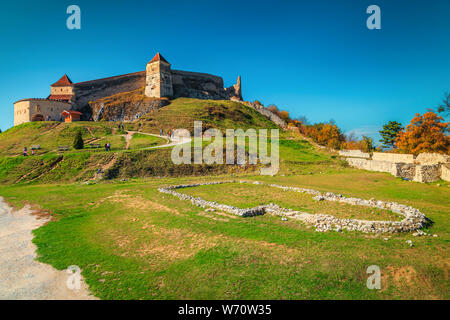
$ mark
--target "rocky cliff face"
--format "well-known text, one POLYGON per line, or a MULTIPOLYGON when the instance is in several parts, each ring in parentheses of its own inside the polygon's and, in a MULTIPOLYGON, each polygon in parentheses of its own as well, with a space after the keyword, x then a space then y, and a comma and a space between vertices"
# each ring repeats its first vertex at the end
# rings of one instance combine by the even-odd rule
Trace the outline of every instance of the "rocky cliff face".
POLYGON ((160 108, 169 104, 168 99, 150 98, 144 96, 142 87, 140 89, 128 92, 121 93, 93 101, 90 106, 93 121, 99 121, 103 120, 108 121, 132 121, 138 119, 142 116, 152 111, 160 108))

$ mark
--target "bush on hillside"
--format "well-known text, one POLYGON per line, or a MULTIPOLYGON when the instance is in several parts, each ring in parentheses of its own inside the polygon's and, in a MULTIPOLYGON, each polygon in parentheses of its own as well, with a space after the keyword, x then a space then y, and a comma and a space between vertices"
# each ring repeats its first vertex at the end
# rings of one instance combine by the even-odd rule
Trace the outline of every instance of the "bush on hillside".
POLYGON ((76 149, 83 149, 84 147, 84 142, 82 137, 82 133, 81 130, 78 130, 76 133, 73 144, 73 147, 76 149))

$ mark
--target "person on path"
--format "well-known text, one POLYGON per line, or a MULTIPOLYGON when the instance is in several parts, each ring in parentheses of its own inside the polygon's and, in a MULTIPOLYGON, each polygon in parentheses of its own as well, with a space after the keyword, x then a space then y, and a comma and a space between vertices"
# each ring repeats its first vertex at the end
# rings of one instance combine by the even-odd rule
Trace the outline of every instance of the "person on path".
POLYGON ((23 150, 23 156, 28 156, 27 147, 24 147, 23 150))

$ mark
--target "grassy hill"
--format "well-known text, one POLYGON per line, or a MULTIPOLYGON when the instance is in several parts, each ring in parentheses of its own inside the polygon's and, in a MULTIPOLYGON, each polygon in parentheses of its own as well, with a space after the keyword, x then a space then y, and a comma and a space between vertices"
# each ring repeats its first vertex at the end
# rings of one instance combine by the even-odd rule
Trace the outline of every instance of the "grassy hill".
POLYGON ((202 100, 187 98, 179 98, 171 101, 169 105, 153 111, 148 114, 143 116, 137 121, 129 125, 129 127, 141 130, 146 132, 159 133, 160 128, 166 130, 181 129, 186 129, 193 133, 193 129, 194 121, 203 121, 202 127, 205 129, 212 128, 216 128, 221 130, 243 128, 241 129, 256 128, 278 128, 275 124, 255 110, 240 103, 226 100, 202 100))
POLYGON ((83 122, 65 123, 49 121, 43 122, 31 122, 22 124, 11 128, 0 134, 0 156, 14 156, 21 155, 24 147, 27 147, 31 152, 31 146, 36 145, 40 145, 41 149, 39 154, 56 152, 59 146, 72 146, 76 131, 81 130, 85 143, 95 142, 104 137, 112 137, 113 128, 116 128, 116 124, 107 122, 83 122))
POLYGON ((192 132, 194 121, 203 121, 203 128, 209 128, 213 127, 218 129, 239 128, 245 129, 250 128, 277 128, 275 124, 255 110, 240 103, 227 100, 204 100, 188 98, 178 98, 173 100, 149 98, 145 96, 143 88, 135 90, 116 94, 93 101, 91 105, 95 110, 101 105, 104 109, 105 118, 109 117, 115 119, 120 114, 125 115, 129 118, 132 118, 134 114, 140 114, 138 107, 147 113, 129 125, 129 128, 141 131, 155 133, 159 133, 160 129, 166 130, 181 129, 187 129, 192 132), (168 105, 158 109, 155 108, 168 104, 168 105))
MULTIPOLYGON (((49 122, 33 122, 16 126, 0 134, 0 183, 46 183, 88 181, 92 179, 98 169, 104 169, 106 178, 128 178, 162 176, 209 175, 229 173, 238 174, 257 170, 255 166, 238 167, 223 165, 174 165, 170 158, 170 149, 145 149, 167 143, 164 139, 137 133, 133 135, 130 141, 126 141, 126 132, 118 130, 118 122, 99 121, 101 122, 77 122, 71 123, 49 122), (86 147, 81 150, 75 150, 71 147, 77 130, 81 130, 86 147), (39 145, 40 149, 36 151, 36 155, 27 157, 22 156, 23 147, 27 147, 30 153, 32 145, 39 145), (102 146, 107 142, 111 143, 111 149, 115 156, 101 148, 90 149, 89 144, 98 144, 102 146), (59 151, 59 146, 70 146, 68 151, 59 151)), ((236 102, 228 101, 215 101, 180 98, 172 101, 166 106, 152 112, 133 122, 125 122, 125 130, 159 134, 161 127, 165 132, 178 128, 185 128, 192 131, 194 120, 203 120, 203 130, 212 127, 220 129, 236 128, 277 128, 275 124, 253 109, 236 102)), ((281 172, 288 174, 299 173, 308 174, 312 172, 324 170, 323 164, 337 161, 324 152, 316 150, 312 145, 294 133, 281 131, 280 136, 281 172)), ((134 94, 128 93, 115 98, 107 97, 104 102, 130 101, 134 94)))
MULTIPOLYGON (((143 132, 159 133, 160 129, 191 128, 194 120, 204 120, 204 127, 233 128, 274 128, 273 124, 253 110, 233 102, 176 99, 169 105, 125 125, 125 129, 142 132, 126 138, 114 122, 81 122, 69 124, 42 122, 23 124, 0 134, 0 195, 17 208, 29 202, 43 214, 47 212, 55 219, 34 232, 39 260, 61 270, 75 264, 79 266, 92 293, 103 299, 448 299, 449 234, 448 223, 450 189, 447 182, 424 184, 404 181, 386 173, 368 172, 351 168, 331 154, 316 148, 298 134, 283 131, 280 136, 280 172, 275 176, 258 176, 257 167, 225 165, 174 165, 170 158, 170 149, 144 149, 165 143, 165 139, 146 136, 143 132), (391 234, 366 234, 348 231, 316 232, 314 228, 292 219, 283 220, 270 214, 246 218, 238 217, 219 210, 209 211, 158 191, 163 186, 210 181, 225 181, 236 179, 310 188, 324 192, 330 191, 348 196, 397 202, 420 209, 432 222, 425 231, 436 236, 414 237, 411 233, 391 234), (112 143, 113 152, 89 148, 59 152, 58 145, 70 145, 76 131, 81 129, 86 142, 112 143), (366 285, 369 265, 379 265, 382 273, 382 290, 369 290, 366 285), (20 156, 22 147, 40 143, 41 148, 35 156, 20 156), (104 169, 103 177, 107 180, 94 179, 98 168, 104 169), (413 241, 412 247, 405 241, 413 241)), ((327 213, 338 217, 380 220, 401 218, 389 211, 324 201, 319 202, 306 195, 269 189, 261 185, 224 184, 220 185, 187 188, 184 193, 244 208, 267 203, 273 203, 311 213, 327 213)))

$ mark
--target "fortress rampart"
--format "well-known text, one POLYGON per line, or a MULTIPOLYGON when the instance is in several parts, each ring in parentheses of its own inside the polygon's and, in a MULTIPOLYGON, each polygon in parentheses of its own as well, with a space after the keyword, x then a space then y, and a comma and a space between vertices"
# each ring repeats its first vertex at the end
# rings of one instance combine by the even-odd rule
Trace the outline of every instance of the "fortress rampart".
POLYGON ((64 109, 85 110, 90 110, 89 102, 122 92, 132 91, 141 88, 145 88, 145 96, 159 98, 165 97, 169 98, 186 97, 201 99, 224 100, 232 99, 242 101, 241 86, 241 80, 239 76, 236 84, 225 89, 222 77, 211 74, 177 70, 172 70, 169 62, 158 53, 147 65, 146 70, 122 75, 82 82, 73 83, 66 74, 51 86, 50 95, 45 99, 33 98, 20 100, 14 103, 14 125, 26 122, 51 119, 56 120, 60 118, 60 114, 64 109))

